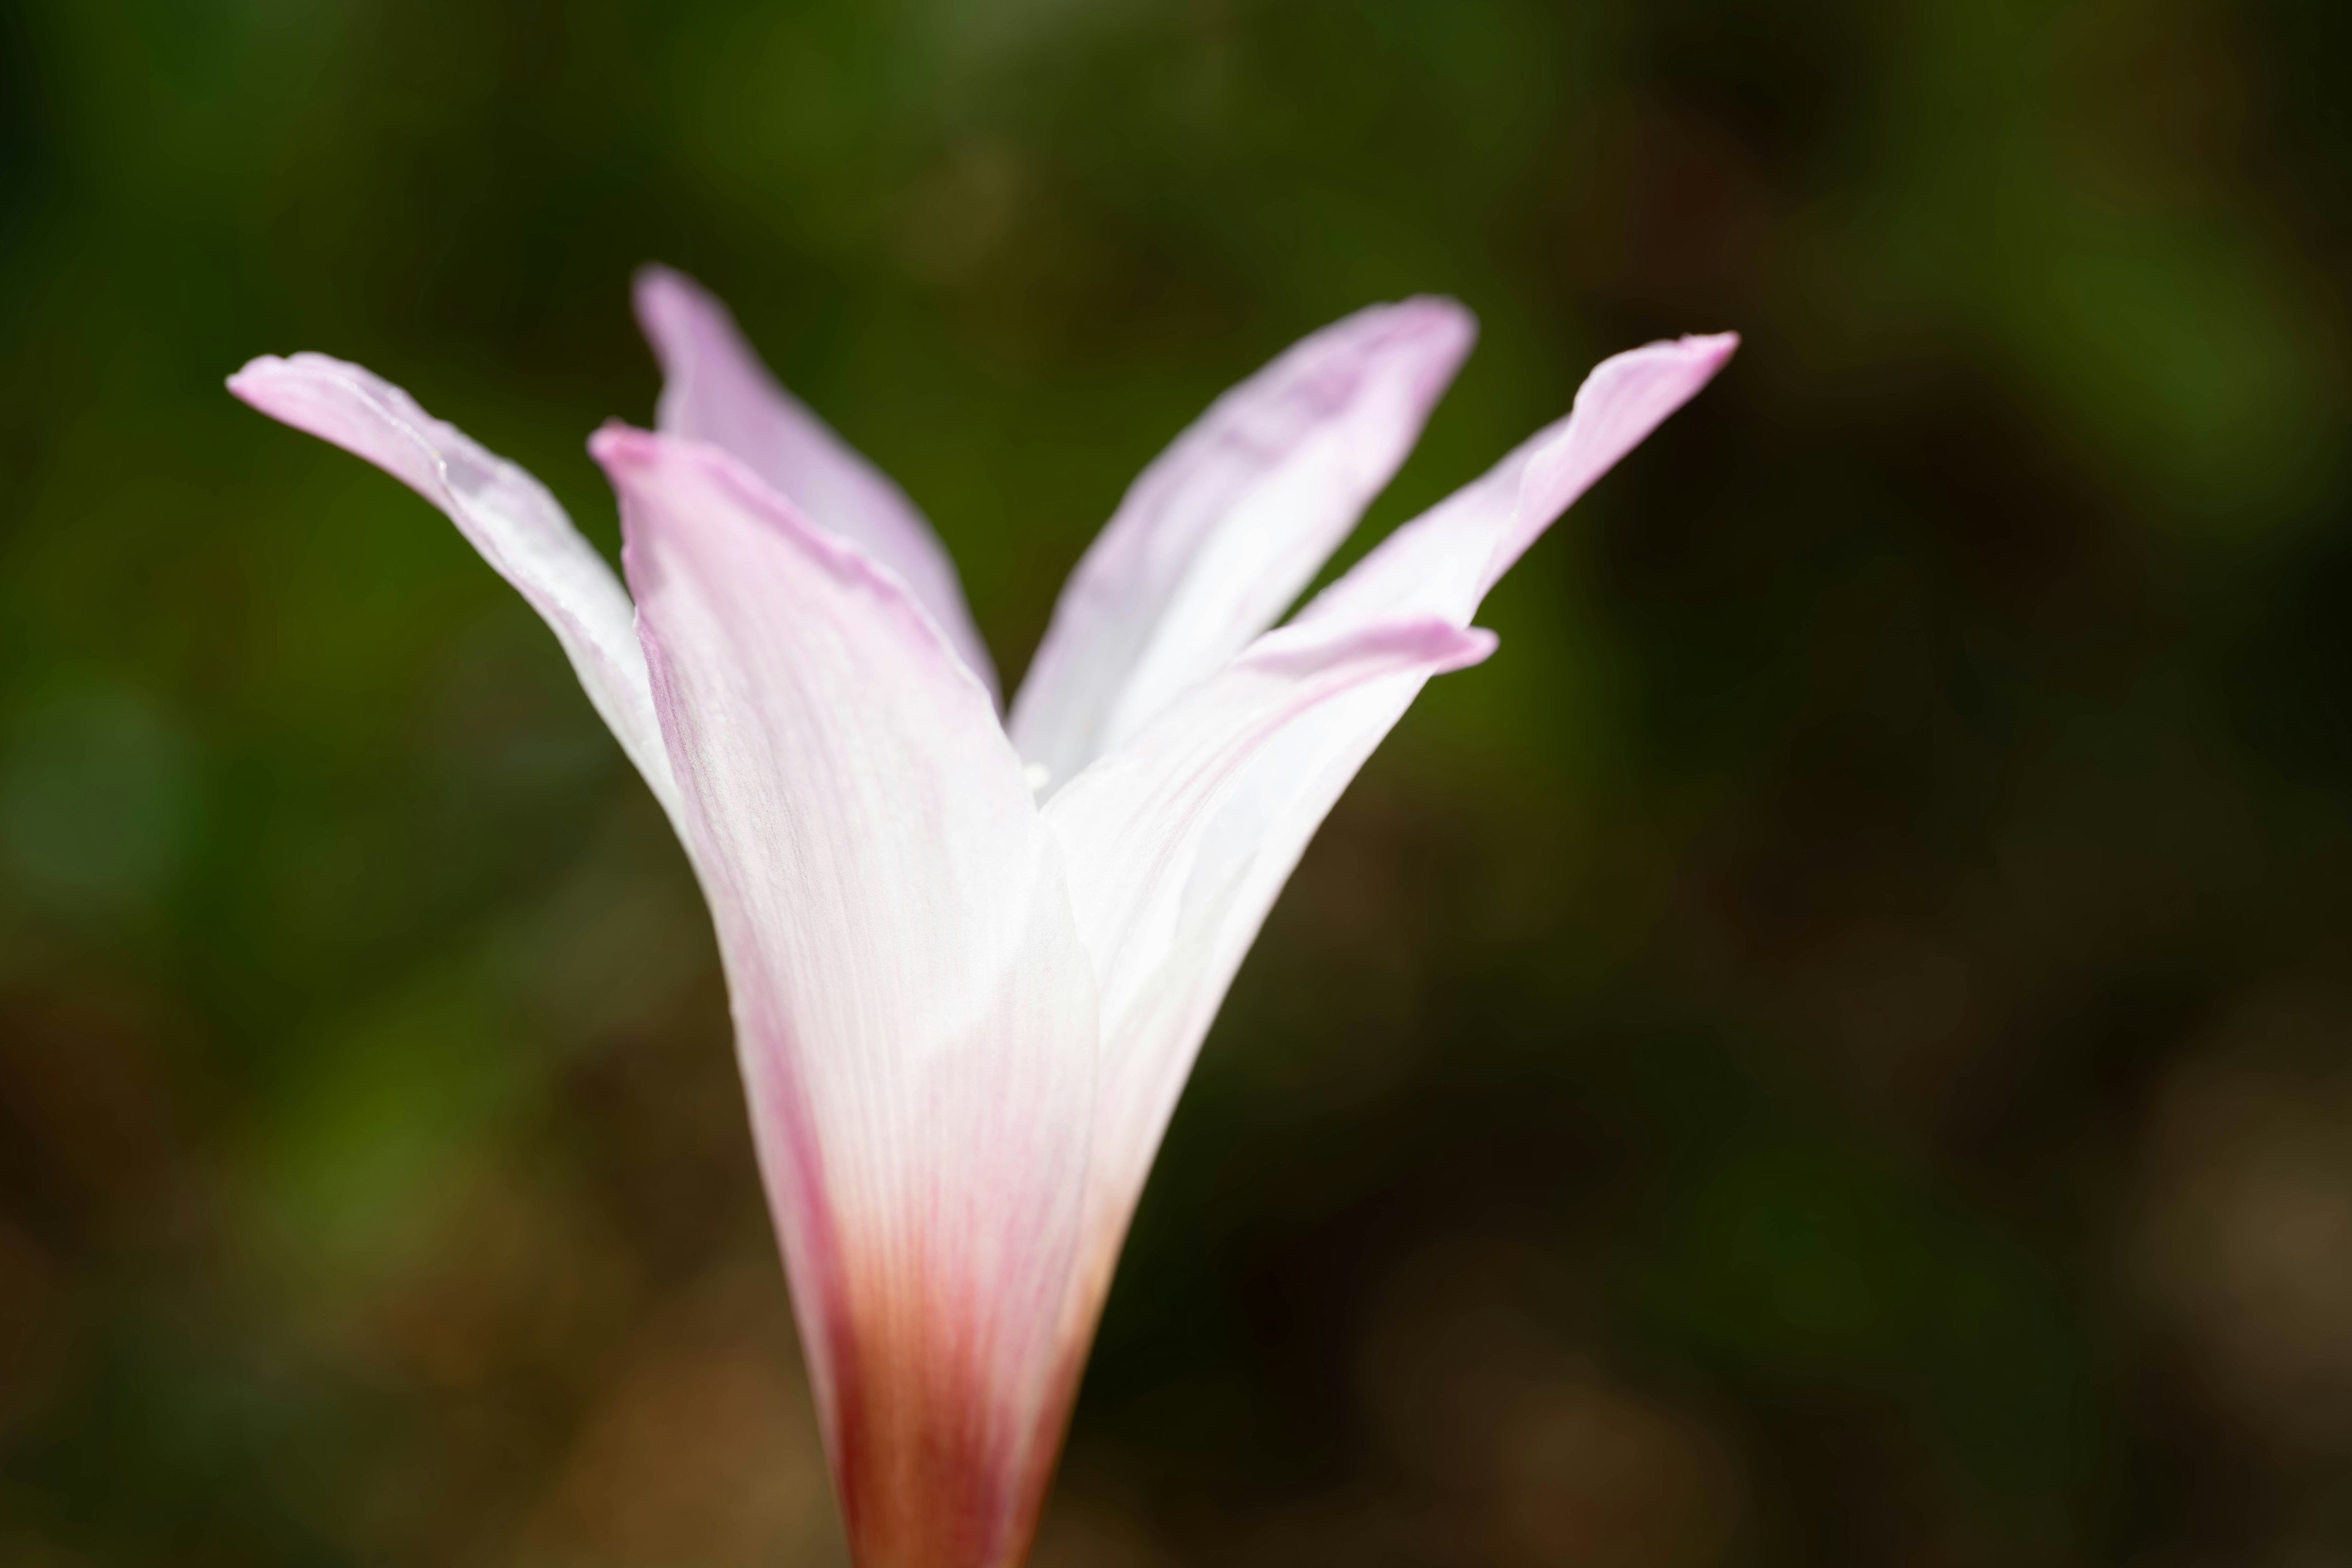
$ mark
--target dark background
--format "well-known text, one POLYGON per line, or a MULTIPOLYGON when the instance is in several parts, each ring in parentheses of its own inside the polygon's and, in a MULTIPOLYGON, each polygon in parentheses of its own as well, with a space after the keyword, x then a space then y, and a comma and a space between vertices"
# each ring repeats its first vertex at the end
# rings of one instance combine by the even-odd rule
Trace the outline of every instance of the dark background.
POLYGON ((647 421, 657 381, 626 310, 631 268, 660 258, 719 289, 785 379, 906 484, 950 542, 1000 661, 1019 670, 1066 571, 1135 470, 1213 396, 1299 334, 1370 300, 1438 289, 1479 311, 1485 342, 1364 537, 1375 537, 1558 414, 1598 357, 1664 333, 1738 328, 1747 345, 1723 378, 1580 506, 1488 603, 1501 657, 1433 686, 1328 822, 1242 975, 1173 1127, 1111 1301, 1039 1556, 1043 1568, 2109 1564, 2298 1568, 2352 1562, 2352 10, 2283 0, 845 0, 820 6, 691 0, 0 0, 0 1560, 11 1564, 495 1564, 679 1568, 838 1563, 839 1542, 751 1160, 709 929, 666 826, 534 618, 434 513, 394 483, 233 403, 220 379, 254 353, 313 348, 363 361, 545 479, 608 547, 614 513, 581 441, 606 416, 647 421))

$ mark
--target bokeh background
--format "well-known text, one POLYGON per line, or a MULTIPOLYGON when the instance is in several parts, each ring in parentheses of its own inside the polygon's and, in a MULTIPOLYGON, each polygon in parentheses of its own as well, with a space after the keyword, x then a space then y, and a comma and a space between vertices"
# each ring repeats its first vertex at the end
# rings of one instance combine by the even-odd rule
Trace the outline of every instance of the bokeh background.
POLYGON ((1480 312, 1485 342, 1362 537, 1373 539, 1561 411, 1596 358, 1664 333, 1738 328, 1729 373, 1579 507, 1488 603, 1502 657, 1433 687, 1326 826, 1238 982, 1154 1174, 1078 1410, 1040 1568, 2108 1564, 2304 1568, 2352 1562, 2352 12, 2317 0, 0 0, 0 1560, 9 1563, 705 1568, 842 1562, 745 1127, 711 938, 677 849, 540 624, 427 507, 390 480, 230 401, 220 379, 254 353, 313 348, 364 361, 545 479, 608 549, 613 507, 581 444, 604 417, 649 418, 656 379, 626 311, 630 269, 659 258, 719 289, 786 380, 903 481, 950 542, 1001 664, 1022 668, 1065 573, 1139 467, 1218 392, 1301 333, 1370 300, 1438 289, 1480 312))

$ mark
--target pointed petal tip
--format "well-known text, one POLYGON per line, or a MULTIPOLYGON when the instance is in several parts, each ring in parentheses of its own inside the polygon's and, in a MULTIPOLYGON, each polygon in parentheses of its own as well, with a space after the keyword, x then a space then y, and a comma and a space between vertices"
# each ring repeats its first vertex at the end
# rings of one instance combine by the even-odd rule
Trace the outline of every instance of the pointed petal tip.
POLYGON ((273 372, 285 364, 285 361, 275 354, 262 354, 250 359, 236 372, 226 378, 225 384, 231 393, 250 404, 255 395, 258 394, 273 372))
POLYGON ((641 292, 649 289, 668 287, 689 281, 684 273, 662 261, 649 260, 639 265, 632 273, 632 289, 641 292))
POLYGON ((588 452, 611 479, 617 480, 621 469, 646 467, 656 459, 660 448, 660 437, 617 419, 611 419, 592 433, 587 443, 588 452))
POLYGON ((590 435, 587 450, 616 489, 625 489, 657 471, 694 477, 697 481, 713 484, 734 503, 815 541, 828 556, 857 553, 855 548, 817 528, 790 499, 775 491, 726 448, 700 439, 640 427, 613 417, 590 435))
MULTIPOLYGON (((247 405, 280 421, 348 447, 348 444, 318 425, 321 396, 339 401, 356 400, 377 415, 412 425, 426 417, 401 390, 357 364, 315 352, 304 351, 283 356, 267 353, 256 356, 226 379, 226 390, 247 405)), ((376 460, 370 451, 361 451, 362 456, 376 460)), ((330 422, 339 427, 345 422, 339 418, 330 422)))
POLYGON ((707 357, 710 344, 740 335, 728 306, 690 275, 659 261, 642 264, 631 277, 632 311, 667 383, 688 373, 698 359, 707 357))
POLYGON ((1473 666, 1491 657, 1500 644, 1497 635, 1486 627, 1460 626, 1439 616, 1412 618, 1374 630, 1363 638, 1366 650, 1377 649, 1413 662, 1428 664, 1433 673, 1451 672, 1473 666))
POLYGON ((631 282, 632 302, 640 324, 651 337, 659 338, 657 327, 671 323, 685 312, 724 309, 710 293, 688 275, 662 262, 653 261, 643 264, 633 273, 631 282))
POLYGON ((1255 668, 1293 676, 1310 674, 1345 663, 1360 667, 1404 664, 1424 667, 1428 674, 1449 673, 1481 662, 1495 652, 1500 640, 1488 628, 1461 626, 1441 616, 1411 616, 1368 625, 1322 625, 1298 622, 1264 636, 1242 658, 1255 668))
POLYGON ((1416 294, 1396 303, 1391 309, 1413 324, 1425 330, 1475 335, 1478 326, 1476 315, 1459 300, 1442 294, 1416 294))
POLYGON ((1686 334, 1679 341, 1682 346, 1710 361, 1717 368, 1730 358, 1742 343, 1740 334, 1734 330, 1712 334, 1686 334))
POLYGON ((1381 331, 1379 335, 1392 342, 1415 342, 1424 356, 1423 379, 1440 385, 1450 380, 1475 344, 1479 331, 1476 315, 1459 301, 1444 295, 1417 295, 1380 309, 1381 331))
POLYGON ((1692 366, 1698 374, 1693 391, 1718 374, 1741 345, 1741 336, 1735 331, 1709 334, 1685 334, 1675 340, 1663 340, 1650 348, 1664 351, 1692 366))
POLYGON ((1455 652, 1449 657, 1453 659, 1443 667, 1445 671, 1459 670, 1483 662, 1496 652, 1499 646, 1499 636, 1487 628, 1477 626, 1465 628, 1455 628, 1460 635, 1455 652))
POLYGON ((259 412, 292 424, 287 411, 302 385, 326 369, 328 365, 305 363, 323 360, 324 355, 300 354, 285 358, 272 353, 254 357, 226 379, 225 385, 230 394, 259 412))
POLYGON ((1329 363, 1352 364, 1418 363, 1419 380, 1442 385, 1457 369, 1477 337, 1478 324, 1475 315, 1457 300, 1437 294, 1417 294, 1394 301, 1369 305, 1294 345, 1291 354, 1320 353, 1329 363))
POLYGON ((637 268, 631 279, 631 299, 634 316, 666 377, 673 374, 681 339, 691 331, 691 319, 700 302, 701 289, 683 274, 659 262, 647 262, 637 268))

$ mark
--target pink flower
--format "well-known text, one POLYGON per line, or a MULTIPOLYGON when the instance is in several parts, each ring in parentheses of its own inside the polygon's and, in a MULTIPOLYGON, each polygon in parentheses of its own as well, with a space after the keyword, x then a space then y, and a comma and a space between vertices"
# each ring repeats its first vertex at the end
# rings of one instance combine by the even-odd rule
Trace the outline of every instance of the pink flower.
POLYGON ((1222 399, 1141 475, 1069 583, 1008 721, 999 720, 994 673, 946 554, 909 500, 770 378, 721 306, 684 278, 656 268, 639 278, 636 307, 667 374, 655 434, 608 425, 589 444, 620 497, 627 592, 541 486, 362 368, 314 354, 256 359, 228 383, 245 402, 374 462, 432 500, 550 623, 595 706, 674 822, 708 897, 720 942, 755 1136, 851 1542, 864 1568, 1006 1568, 1024 1557, 1127 1224, 1202 1037, 1268 910, 1324 815, 1428 678, 1486 658, 1496 639, 1469 623, 1486 592, 1559 513, 1714 374, 1737 346, 1730 335, 1652 344, 1601 364, 1566 416, 1381 545, 1287 622, 1270 630, 1399 466, 1474 337, 1464 309, 1428 298, 1365 310, 1308 338, 1222 399))

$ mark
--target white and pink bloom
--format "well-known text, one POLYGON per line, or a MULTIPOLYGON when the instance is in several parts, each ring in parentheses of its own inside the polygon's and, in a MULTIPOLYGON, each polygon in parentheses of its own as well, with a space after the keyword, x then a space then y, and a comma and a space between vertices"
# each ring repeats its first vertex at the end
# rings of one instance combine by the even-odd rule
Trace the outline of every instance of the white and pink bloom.
POLYGON ((1009 1568, 1024 1555, 1123 1235, 1203 1035, 1286 879, 1341 790, 1431 676, 1484 659, 1496 639, 1470 623, 1486 592, 1558 515, 1719 370, 1737 344, 1730 335, 1655 343, 1601 363, 1563 418, 1381 545, 1285 624, 1275 626, 1398 468, 1473 340, 1471 317, 1448 300, 1368 309, 1307 339, 1220 400, 1138 479, 1069 582, 1008 720, 950 559, 907 496, 773 382, 718 303, 678 275, 649 269, 635 301, 667 377, 654 433, 609 425, 589 443, 620 497, 626 590, 541 486, 362 368, 314 354, 256 359, 228 383, 252 406, 366 458, 431 500, 550 623, 594 704, 674 823, 710 903, 729 983, 751 1120, 851 1543, 862 1568, 1009 1568))

